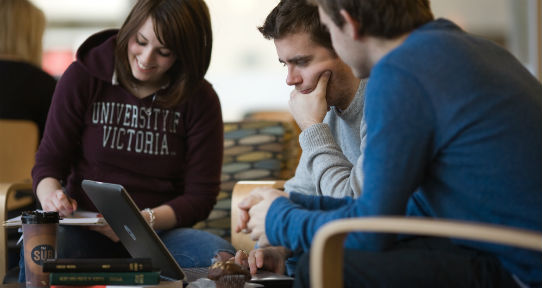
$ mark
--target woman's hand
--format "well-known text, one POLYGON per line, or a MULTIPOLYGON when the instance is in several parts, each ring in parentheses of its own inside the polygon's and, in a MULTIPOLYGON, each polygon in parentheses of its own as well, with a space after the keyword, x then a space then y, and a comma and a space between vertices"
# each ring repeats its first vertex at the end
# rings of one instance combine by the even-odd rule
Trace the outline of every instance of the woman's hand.
POLYGON ((41 180, 37 187, 36 192, 38 198, 44 211, 58 211, 60 216, 68 216, 72 214, 77 208, 77 201, 73 199, 64 193, 60 184, 59 181, 53 178, 49 177, 41 180))
POLYGON ((119 242, 119 240, 120 240, 116 234, 109 225, 97 225, 95 226, 89 226, 89 229, 100 233, 112 240, 114 243, 119 242))

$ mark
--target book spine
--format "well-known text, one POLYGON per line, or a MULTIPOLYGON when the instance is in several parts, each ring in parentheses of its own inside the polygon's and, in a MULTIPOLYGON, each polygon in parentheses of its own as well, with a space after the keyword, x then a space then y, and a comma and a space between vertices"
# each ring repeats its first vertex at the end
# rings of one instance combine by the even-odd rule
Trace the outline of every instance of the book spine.
POLYGON ((50 280, 50 285, 151 285, 158 284, 160 272, 158 271, 152 271, 150 272, 107 272, 71 273, 53 272, 49 274, 50 280))
POLYGON ((96 262, 83 262, 83 263, 75 261, 71 262, 45 262, 43 265, 43 272, 148 272, 152 271, 152 263, 150 259, 127 259, 125 263, 118 260, 113 261, 101 260, 98 259, 96 262))

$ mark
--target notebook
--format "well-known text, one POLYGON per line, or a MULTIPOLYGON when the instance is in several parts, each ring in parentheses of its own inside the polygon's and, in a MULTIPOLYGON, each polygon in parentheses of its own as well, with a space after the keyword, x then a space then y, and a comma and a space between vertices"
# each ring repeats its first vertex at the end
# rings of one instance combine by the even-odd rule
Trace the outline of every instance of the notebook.
MULTIPOLYGON (((82 184, 82 188, 98 210, 103 215, 107 222, 115 232, 126 249, 133 258, 152 258, 152 266, 161 270, 161 278, 174 281, 183 280, 183 282, 191 282, 203 277, 207 276, 208 269, 204 267, 202 268, 188 268, 182 269, 177 263, 165 246, 159 237, 142 216, 139 209, 123 186, 116 184, 99 182, 90 180, 83 180, 82 184)), ((288 276, 262 271, 252 277, 251 281, 256 287, 256 283, 263 284, 267 287, 291 287, 294 278, 288 276)))
MULTIPOLYGON (((62 217, 59 221, 60 226, 61 225, 89 226, 101 226, 107 224, 102 217, 99 216, 99 213, 95 212, 86 211, 78 210, 71 215, 66 217, 62 217)), ((20 227, 22 223, 21 222, 21 215, 14 217, 7 220, 2 225, 7 228, 16 227, 20 227)), ((41 209, 36 211, 42 211, 41 209)))

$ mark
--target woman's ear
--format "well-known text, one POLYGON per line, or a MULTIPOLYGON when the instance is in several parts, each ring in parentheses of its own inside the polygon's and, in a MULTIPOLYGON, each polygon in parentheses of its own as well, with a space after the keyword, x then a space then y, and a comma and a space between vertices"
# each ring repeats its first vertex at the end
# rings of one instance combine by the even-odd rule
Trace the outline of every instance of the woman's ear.
POLYGON ((361 24, 356 20, 352 18, 350 14, 344 9, 340 9, 340 13, 343 18, 345 22, 343 26, 343 31, 353 39, 358 41, 361 37, 360 32, 359 33, 361 24))

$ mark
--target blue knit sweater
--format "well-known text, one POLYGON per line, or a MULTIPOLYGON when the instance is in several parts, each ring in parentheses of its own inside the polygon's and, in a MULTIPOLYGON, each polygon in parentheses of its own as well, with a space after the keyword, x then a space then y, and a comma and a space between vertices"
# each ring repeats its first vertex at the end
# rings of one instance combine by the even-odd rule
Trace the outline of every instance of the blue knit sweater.
MULTIPOLYGON (((423 216, 500 224, 542 231, 542 86, 515 58, 502 48, 486 40, 469 35, 449 21, 441 19, 429 23, 413 31, 403 44, 386 55, 373 67, 366 93, 365 115, 367 124, 367 143, 363 165, 364 179, 364 192, 358 200, 310 196, 291 193, 290 200, 281 197, 273 202, 266 217, 266 232, 271 244, 286 246, 296 252, 307 251, 318 228, 330 221, 341 218, 386 215, 423 216)), ((542 284, 542 253, 491 244, 454 240, 458 244, 496 255, 507 270, 526 283, 535 286, 542 284)), ((355 233, 347 238, 346 247, 370 250, 382 250, 392 245, 397 238, 392 236, 355 233)))

